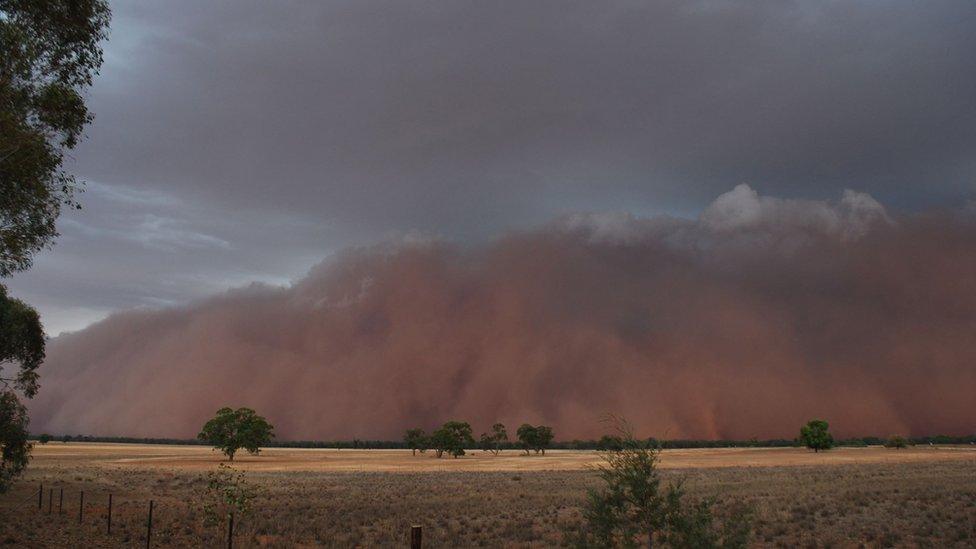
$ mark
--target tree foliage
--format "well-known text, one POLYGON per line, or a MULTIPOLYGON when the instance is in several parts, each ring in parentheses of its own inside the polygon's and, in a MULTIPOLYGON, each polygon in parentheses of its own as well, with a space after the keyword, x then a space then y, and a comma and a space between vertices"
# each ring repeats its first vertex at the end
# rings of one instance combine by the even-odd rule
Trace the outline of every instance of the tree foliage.
POLYGON ((32 445, 29 441, 27 410, 12 391, 1 391, 0 396, 0 494, 5 493, 12 483, 24 470, 28 463, 32 445))
POLYGON ((898 435, 891 435, 885 442, 884 446, 887 448, 900 449, 906 449, 909 445, 909 441, 905 437, 898 435))
POLYGON ((226 454, 231 462, 238 450, 243 449, 253 455, 259 454, 260 446, 268 443, 274 437, 273 428, 264 417, 257 415, 255 411, 249 408, 241 408, 234 410, 228 407, 224 407, 217 411, 216 416, 205 424, 198 436, 200 440, 207 441, 226 454))
POLYGON ((480 442, 480 446, 483 451, 489 451, 497 456, 501 451, 503 444, 508 441, 508 433, 503 423, 495 423, 492 427, 490 432, 481 433, 480 442))
POLYGON ((39 316, 35 310, 21 301, 9 297, 4 286, 0 284, 0 389, 5 390, 12 388, 21 391, 26 397, 31 398, 36 394, 38 387, 37 369, 41 364, 45 356, 45 341, 43 329, 39 316), (19 366, 15 374, 5 374, 3 364, 13 364, 19 366))
POLYGON ((578 547, 635 547, 663 542, 672 547, 702 548, 725 547, 746 547, 751 533, 748 515, 743 509, 735 509, 720 525, 713 514, 713 503, 707 499, 688 503, 682 481, 665 483, 658 474, 659 447, 635 438, 626 423, 618 421, 620 446, 604 453, 604 463, 598 469, 600 478, 604 484, 603 490, 590 490, 583 508, 582 525, 567 534, 567 542, 578 547))
POLYGON ((110 11, 106 0, 0 0, 0 152, 0 278, 31 266, 33 254, 45 247, 57 236, 55 223, 63 205, 74 206, 75 178, 60 169, 65 151, 76 146, 86 125, 92 117, 85 105, 82 93, 90 85, 102 62, 100 43, 107 35, 110 11))
POLYGON ((829 432, 829 425, 827 421, 816 419, 810 421, 805 425, 801 429, 799 440, 808 448, 812 449, 816 452, 832 448, 834 444, 834 440, 832 436, 829 432))
POLYGON ((522 424, 518 429, 516 433, 518 440, 524 451, 528 454, 532 451, 539 453, 545 454, 545 450, 554 438, 554 434, 551 428, 543 425, 535 426, 528 424, 522 424))
POLYGON ((453 421, 448 421, 441 427, 432 433, 430 440, 431 446, 435 451, 439 459, 445 452, 456 458, 465 454, 465 448, 473 447, 475 443, 471 426, 467 422, 453 421))
POLYGON ((19 391, 28 398, 34 397, 38 389, 38 379, 37 370, 45 357, 45 342, 43 329, 37 312, 22 301, 8 297, 5 286, 0 285, 0 493, 5 492, 9 486, 24 470, 28 463, 31 447, 27 437, 28 416, 15 391, 19 391), (8 374, 4 369, 4 365, 14 365, 17 369, 8 374))
POLYGON ((405 430, 404 441, 408 448, 412 450, 413 455, 416 455, 418 450, 423 454, 429 446, 429 438, 423 429, 419 428, 405 430))
MULTIPOLYGON (((35 253, 51 243, 57 235, 55 223, 63 206, 78 206, 72 198, 77 186, 73 177, 60 170, 64 153, 77 144, 90 117, 81 92, 90 85, 102 61, 100 41, 106 37, 110 15, 106 0, 0 0, 0 279, 30 267, 35 253)), ((37 312, 22 302, 8 297, 5 286, 0 285, 0 364, 13 363, 20 369, 12 378, 0 371, 0 397, 3 407, 0 417, 0 493, 26 466, 31 448, 26 439, 27 415, 13 390, 31 399, 38 389, 36 370, 44 358, 44 335, 37 312)))
POLYGON ((623 439, 619 436, 607 434, 601 437, 597 443, 597 449, 603 451, 619 451, 623 449, 623 439))

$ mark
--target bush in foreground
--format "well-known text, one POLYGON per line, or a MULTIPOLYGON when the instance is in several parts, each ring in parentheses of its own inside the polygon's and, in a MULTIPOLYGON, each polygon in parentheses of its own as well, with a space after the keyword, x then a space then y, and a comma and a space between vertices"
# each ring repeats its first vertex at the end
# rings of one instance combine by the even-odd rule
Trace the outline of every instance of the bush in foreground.
POLYGON ((621 433, 619 449, 608 450, 604 455, 605 463, 599 467, 599 475, 604 484, 603 490, 591 490, 583 507, 583 519, 577 530, 566 533, 566 542, 577 547, 637 547, 646 544, 650 548, 660 541, 671 547, 706 548, 720 547, 727 548, 746 547, 752 534, 748 512, 738 508, 719 525, 712 511, 713 504, 711 500, 687 501, 681 480, 664 484, 657 471, 660 449, 646 441, 637 440, 624 422, 618 422, 618 429, 621 433))

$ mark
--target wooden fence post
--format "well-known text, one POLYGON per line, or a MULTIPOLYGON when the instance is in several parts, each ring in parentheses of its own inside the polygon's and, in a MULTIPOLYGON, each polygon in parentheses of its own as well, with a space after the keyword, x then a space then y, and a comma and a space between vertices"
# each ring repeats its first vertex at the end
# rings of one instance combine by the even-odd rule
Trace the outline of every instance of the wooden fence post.
POLYGON ((112 505, 113 501, 111 492, 108 497, 108 501, 107 524, 107 534, 111 534, 112 510, 112 505))
POLYGON ((52 514, 53 504, 53 488, 49 488, 49 498, 48 515, 52 514))
POLYGON ((147 533, 146 548, 149 549, 151 545, 152 525, 153 499, 149 501, 149 509, 147 529, 147 533))
POLYGON ((40 510, 42 509, 43 495, 43 483, 40 483, 39 487, 38 496, 38 509, 40 510))
POLYGON ((422 545, 422 527, 418 525, 411 526, 411 549, 421 549, 422 545))
POLYGON ((228 549, 232 549, 233 545, 234 516, 234 512, 231 512, 229 517, 228 536, 227 545, 228 549))
POLYGON ((59 499, 59 515, 63 513, 63 498, 64 492, 63 488, 64 487, 60 488, 59 499))
POLYGON ((79 524, 81 524, 83 520, 84 500, 84 491, 80 492, 79 515, 79 519, 78 517, 79 524))

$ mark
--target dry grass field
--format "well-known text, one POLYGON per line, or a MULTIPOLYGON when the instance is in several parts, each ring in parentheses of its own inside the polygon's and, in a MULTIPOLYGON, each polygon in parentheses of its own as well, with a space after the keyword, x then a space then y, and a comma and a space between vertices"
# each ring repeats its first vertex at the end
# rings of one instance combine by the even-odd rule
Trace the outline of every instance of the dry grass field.
MULTIPOLYGON (((237 520, 236 547, 406 546, 410 524, 424 525, 425 547, 521 546, 538 547, 560 545, 563 530, 574 526, 586 489, 597 486, 591 467, 600 460, 595 452, 551 451, 545 456, 524 456, 511 450, 497 457, 479 452, 455 460, 395 450, 268 449, 258 457, 240 456, 234 463, 260 491, 251 515, 237 520)), ((693 497, 715 497, 720 505, 740 501, 755 509, 755 545, 778 547, 884 547, 888 546, 969 547, 976 545, 976 449, 969 447, 922 447, 899 450, 871 448, 839 449, 819 454, 799 449, 713 449, 665 451, 661 458, 666 477, 684 477, 693 497)), ((0 544, 27 547, 112 547, 144 545, 147 501, 155 500, 153 546, 220 547, 223 528, 203 526, 198 503, 206 472, 216 468, 221 456, 204 447, 67 443, 37 445, 28 475, 9 493, 0 497, 0 544), (108 493, 114 494, 113 533, 104 533, 108 493), (37 484, 46 485, 42 510, 37 510, 37 484), (79 492, 85 490, 85 515, 78 522, 79 492), (54 488, 54 502, 48 515, 47 487, 54 488), (58 514, 58 495, 64 489, 63 513, 58 514)))

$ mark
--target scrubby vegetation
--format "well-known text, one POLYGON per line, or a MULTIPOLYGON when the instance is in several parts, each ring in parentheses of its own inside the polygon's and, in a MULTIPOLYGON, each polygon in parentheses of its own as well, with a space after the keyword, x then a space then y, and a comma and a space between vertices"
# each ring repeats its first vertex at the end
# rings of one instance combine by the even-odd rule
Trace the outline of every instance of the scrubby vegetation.
MULTIPOLYGON (((235 522, 237 547, 284 547, 307 546, 348 547, 407 546, 410 524, 423 525, 425 547, 553 547, 567 544, 563 533, 580 525, 587 489, 600 490, 603 483, 592 471, 347 472, 248 472, 248 481, 259 490, 247 517, 235 522)), ((712 499, 715 520, 722 523, 739 502, 753 510, 753 543, 767 547, 880 547, 884 546, 971 547, 976 539, 976 485, 972 460, 918 462, 694 469, 660 471, 662 483, 681 480, 689 500, 712 499)), ((16 547, 143 547, 147 501, 155 498, 154 546, 222 547, 227 528, 202 524, 198 504, 191 505, 208 483, 206 472, 169 467, 98 466, 93 461, 36 459, 22 482, 0 500, 0 542, 16 547), (36 495, 39 484, 65 488, 65 515, 57 515, 57 489, 53 515, 38 510, 36 495), (113 535, 105 534, 104 513, 109 492, 115 496, 113 535), (88 508, 81 526, 77 521, 78 490, 85 489, 88 508)), ((406 452, 404 463, 462 464, 464 460, 416 460, 406 452)), ((512 457, 524 463, 538 463, 543 460, 512 457)), ((676 459, 664 451, 662 465, 676 459)))
POLYGON ((687 498, 683 479, 662 480, 658 467, 661 450, 645 441, 636 439, 626 422, 617 421, 617 427, 620 435, 613 438, 614 447, 604 453, 605 463, 599 467, 599 478, 604 482, 600 490, 590 490, 582 509, 583 520, 568 532, 566 540, 576 547, 642 547, 646 541, 649 548, 662 542, 671 547, 704 549, 711 548, 744 548, 750 539, 751 529, 747 512, 740 507, 719 525, 712 510, 713 502, 707 499, 692 501, 687 498))

